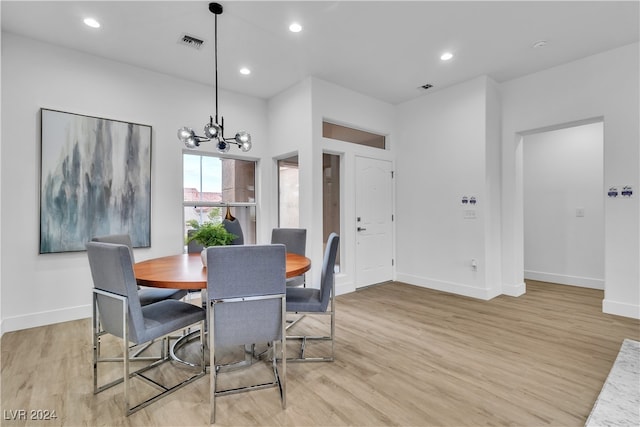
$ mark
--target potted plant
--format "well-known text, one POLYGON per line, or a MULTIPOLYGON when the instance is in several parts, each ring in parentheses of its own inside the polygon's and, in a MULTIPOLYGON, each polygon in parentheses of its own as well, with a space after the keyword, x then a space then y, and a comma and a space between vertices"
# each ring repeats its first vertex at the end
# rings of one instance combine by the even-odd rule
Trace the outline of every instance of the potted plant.
POLYGON ((186 242, 195 241, 201 244, 204 248, 201 254, 203 263, 206 267, 206 248, 213 246, 230 245, 237 236, 227 231, 225 227, 221 223, 207 222, 200 224, 195 220, 187 221, 187 224, 192 227, 194 231, 189 236, 186 242))

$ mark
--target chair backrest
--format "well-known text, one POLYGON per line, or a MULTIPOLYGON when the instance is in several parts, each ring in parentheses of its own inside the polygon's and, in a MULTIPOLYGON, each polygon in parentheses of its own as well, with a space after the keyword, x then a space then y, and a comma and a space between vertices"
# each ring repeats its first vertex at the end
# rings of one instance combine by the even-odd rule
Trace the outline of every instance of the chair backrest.
POLYGON ((334 290, 334 277, 336 257, 339 245, 339 236, 335 233, 331 233, 328 239, 323 260, 320 289, 320 297, 322 305, 320 311, 325 312, 332 296, 331 294, 334 290))
POLYGON ((211 247, 207 249, 207 294, 210 301, 223 301, 215 303, 214 330, 215 346, 235 345, 268 342, 280 339, 282 335, 283 316, 282 318, 284 298, 252 299, 252 297, 275 296, 285 297, 286 258, 284 245, 251 245, 211 247), (223 302, 233 298, 238 302, 223 302))
POLYGON ((271 244, 284 244, 287 252, 298 254, 304 256, 306 251, 306 236, 307 232, 306 229, 298 228, 276 228, 272 229, 271 244))
MULTIPOLYGON (((97 242, 88 242, 86 246, 94 287, 96 289, 127 298, 128 305, 127 309, 130 321, 128 327, 130 341, 138 343, 139 331, 144 331, 144 324, 133 267, 132 252, 126 245, 121 244, 97 242)), ((123 324, 123 317, 122 304, 116 300, 97 293, 97 303, 102 327, 106 332, 122 338, 123 324)))
POLYGON ((244 245, 244 238, 242 228, 238 220, 235 218, 231 220, 225 218, 221 223, 228 232, 237 236, 231 243, 233 245, 244 245))
POLYGON ((115 234, 113 235, 109 235, 99 236, 93 237, 92 241, 97 242, 120 244, 126 245, 130 249, 132 256, 132 260, 134 259, 132 242, 130 236, 127 234, 115 234))

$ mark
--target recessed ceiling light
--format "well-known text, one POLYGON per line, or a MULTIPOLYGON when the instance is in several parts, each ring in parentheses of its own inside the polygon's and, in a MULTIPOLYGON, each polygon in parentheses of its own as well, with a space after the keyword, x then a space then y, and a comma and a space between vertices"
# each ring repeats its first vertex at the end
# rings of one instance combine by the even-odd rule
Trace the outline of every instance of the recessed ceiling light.
POLYGON ((297 33, 301 31, 302 30, 302 26, 299 24, 294 22, 289 26, 289 30, 292 32, 297 33))
POLYGON ((83 22, 84 22, 84 24, 92 28, 100 28, 101 25, 100 24, 96 19, 92 18, 85 18, 83 22))
POLYGON ((453 54, 450 52, 446 52, 441 55, 440 59, 444 61, 447 61, 453 58, 453 54))
POLYGON ((535 48, 539 48, 544 47, 547 45, 547 41, 545 40, 540 40, 533 43, 532 47, 535 48))
POLYGON ((246 67, 242 67, 239 71, 240 73, 244 75, 248 75, 251 74, 251 70, 250 69, 246 67))

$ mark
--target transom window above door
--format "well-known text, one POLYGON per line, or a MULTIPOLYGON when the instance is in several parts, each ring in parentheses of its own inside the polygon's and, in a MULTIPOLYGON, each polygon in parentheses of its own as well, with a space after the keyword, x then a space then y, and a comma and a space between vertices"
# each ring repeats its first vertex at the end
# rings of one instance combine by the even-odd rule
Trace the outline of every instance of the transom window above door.
POLYGON ((386 136, 361 130, 333 123, 327 121, 323 121, 323 137, 375 148, 386 149, 386 136))

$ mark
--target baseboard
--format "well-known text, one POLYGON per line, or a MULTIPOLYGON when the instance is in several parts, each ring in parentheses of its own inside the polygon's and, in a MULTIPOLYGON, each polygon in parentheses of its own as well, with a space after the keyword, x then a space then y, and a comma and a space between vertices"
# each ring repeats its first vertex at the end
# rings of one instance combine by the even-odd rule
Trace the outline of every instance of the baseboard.
POLYGON ((355 291, 355 288, 352 282, 348 283, 344 283, 340 284, 336 283, 335 290, 336 288, 336 295, 340 295, 350 293, 355 291))
POLYGON ((92 312, 91 305, 86 305, 44 312, 32 313, 3 319, 1 327, 1 333, 9 332, 43 326, 58 323, 92 317, 92 312))
POLYGON ((576 276, 562 275, 558 274, 524 270, 524 278, 532 280, 576 286, 594 289, 604 290, 604 279, 600 279, 576 276))
POLYGON ((636 305, 624 303, 603 299, 602 309, 604 313, 637 319, 640 319, 640 305, 636 305))
POLYGON ((468 285, 431 279, 407 274, 397 273, 396 280, 402 282, 416 286, 427 288, 459 295, 485 300, 490 300, 498 294, 492 289, 472 287, 468 285))
POLYGON ((518 297, 526 293, 526 285, 523 281, 522 283, 512 284, 509 285, 505 284, 502 285, 502 294, 505 295, 514 297, 518 297))
MULTIPOLYGON (((34 313, 2 319, 0 326, 0 337, 3 333, 43 326, 58 323, 86 318, 90 318, 92 315, 91 305, 87 305, 49 311, 34 313)), ((352 282, 346 282, 340 284, 336 283, 336 296, 356 291, 352 282)))

